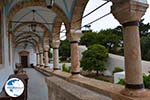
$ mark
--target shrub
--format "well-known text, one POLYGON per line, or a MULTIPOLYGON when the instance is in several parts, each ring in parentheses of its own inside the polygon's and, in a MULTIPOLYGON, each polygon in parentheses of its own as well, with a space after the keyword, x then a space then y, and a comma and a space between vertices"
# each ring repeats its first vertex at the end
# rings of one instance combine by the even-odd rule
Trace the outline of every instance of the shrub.
POLYGON ((125 79, 121 78, 117 84, 124 85, 125 85, 125 79))
POLYGON ((62 71, 67 72, 69 73, 71 69, 71 67, 67 67, 65 63, 62 65, 62 71))
MULTIPOLYGON (((148 75, 143 75, 143 80, 145 88, 150 89, 150 74, 148 75)), ((116 84, 125 85, 125 79, 120 79, 118 83, 116 84)))
POLYGON ((150 89, 150 74, 148 75, 143 75, 143 79, 145 87, 146 88, 150 89))
POLYGON ((124 71, 123 70, 123 69, 119 67, 115 67, 113 71, 113 73, 120 72, 124 71))

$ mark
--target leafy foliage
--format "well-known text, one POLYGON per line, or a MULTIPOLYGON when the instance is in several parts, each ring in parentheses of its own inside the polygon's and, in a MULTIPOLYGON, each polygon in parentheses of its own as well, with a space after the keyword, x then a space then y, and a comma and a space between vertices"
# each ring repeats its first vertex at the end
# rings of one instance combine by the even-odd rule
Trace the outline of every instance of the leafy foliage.
POLYGON ((119 51, 120 49, 121 51, 120 47, 122 47, 121 40, 122 42, 122 36, 121 36, 119 31, 111 29, 107 29, 105 30, 100 30, 102 31, 95 33, 97 32, 85 32, 83 36, 82 38, 81 36, 81 44, 86 45, 87 47, 94 44, 100 44, 106 47, 107 49, 108 47, 109 52, 114 53, 118 53, 119 51))
POLYGON ((113 73, 120 72, 124 71, 123 70, 123 69, 119 67, 115 67, 113 71, 113 73))
POLYGON ((125 79, 121 78, 117 84, 124 85, 125 85, 125 79))
POLYGON ((150 36, 143 36, 141 39, 141 47, 142 55, 142 59, 146 60, 150 60, 150 36))
POLYGON ((81 37, 81 41, 79 42, 83 45, 86 45, 87 47, 94 44, 97 44, 98 40, 97 42, 97 33, 95 32, 85 32, 83 36, 81 37))
POLYGON ((150 74, 148 75, 144 75, 143 77, 145 88, 146 88, 150 89, 150 74))
POLYGON ((119 46, 121 39, 122 41, 122 37, 118 35, 118 34, 113 31, 115 30, 109 29, 105 30, 101 30, 98 34, 98 42, 102 45, 104 45, 107 49, 108 47, 109 52, 115 53, 117 49, 117 47, 120 47, 120 44, 119 46))
POLYGON ((48 57, 51 58, 52 58, 51 48, 49 48, 48 53, 48 57))
POLYGON ((68 40, 63 40, 65 41, 61 41, 60 49, 59 50, 59 54, 61 58, 59 59, 62 61, 67 61, 67 58, 70 57, 70 44, 68 40))
POLYGON ((139 24, 139 29, 141 37, 144 36, 149 36, 150 32, 149 31, 150 27, 150 23, 145 24, 143 23, 144 19, 142 19, 139 24))
POLYGON ((98 71, 102 71, 106 70, 106 67, 104 65, 107 60, 108 56, 108 50, 103 46, 99 44, 95 44, 90 46, 87 48, 89 49, 84 52, 83 53, 83 58, 81 60, 81 68, 82 66, 83 70, 87 70, 90 71, 95 70, 97 71, 97 75, 98 75, 98 71))
POLYGON ((62 71, 70 73, 69 72, 71 71, 71 67, 67 67, 64 63, 62 66, 62 71))

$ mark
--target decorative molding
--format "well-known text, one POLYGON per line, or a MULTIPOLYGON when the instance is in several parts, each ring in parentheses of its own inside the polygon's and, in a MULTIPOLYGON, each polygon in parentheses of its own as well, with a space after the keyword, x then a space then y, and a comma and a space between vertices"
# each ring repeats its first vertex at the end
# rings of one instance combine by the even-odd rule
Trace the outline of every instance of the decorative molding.
POLYGON ((71 71, 72 75, 80 74, 80 72, 72 72, 71 71))
POLYGON ((71 44, 76 43, 80 43, 77 41, 70 41, 71 44))
POLYGON ((124 26, 122 27, 133 26, 139 26, 139 21, 130 21, 132 22, 128 22, 121 24, 124 26))
POLYGON ((125 87, 131 89, 140 89, 144 88, 144 84, 126 84, 125 87))

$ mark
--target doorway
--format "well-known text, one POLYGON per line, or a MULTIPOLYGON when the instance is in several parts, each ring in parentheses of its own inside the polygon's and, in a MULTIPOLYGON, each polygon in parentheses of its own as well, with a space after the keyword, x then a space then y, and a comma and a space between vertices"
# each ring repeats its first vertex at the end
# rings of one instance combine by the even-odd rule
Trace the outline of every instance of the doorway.
POLYGON ((28 66, 28 57, 26 56, 21 56, 21 63, 23 68, 27 68, 28 66))
POLYGON ((19 51, 20 61, 20 62, 23 68, 25 68, 29 67, 29 52, 27 51, 21 51, 20 53, 19 51))

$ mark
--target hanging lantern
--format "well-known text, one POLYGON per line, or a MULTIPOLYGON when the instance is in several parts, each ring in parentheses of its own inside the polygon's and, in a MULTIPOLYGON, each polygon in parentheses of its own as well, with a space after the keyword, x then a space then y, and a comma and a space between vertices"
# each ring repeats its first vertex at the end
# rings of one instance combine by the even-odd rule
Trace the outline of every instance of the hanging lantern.
POLYGON ((30 26, 32 31, 35 32, 36 30, 36 26, 38 26, 34 23, 35 21, 35 12, 36 12, 33 8, 32 13, 33 11, 33 20, 32 18, 33 24, 32 22, 30 26))
POLYGON ((30 26, 32 31, 35 32, 36 30, 36 26, 38 26, 34 23, 32 23, 31 26, 30 26))
POLYGON ((47 8, 51 9, 53 6, 55 2, 55 0, 46 0, 47 8))

